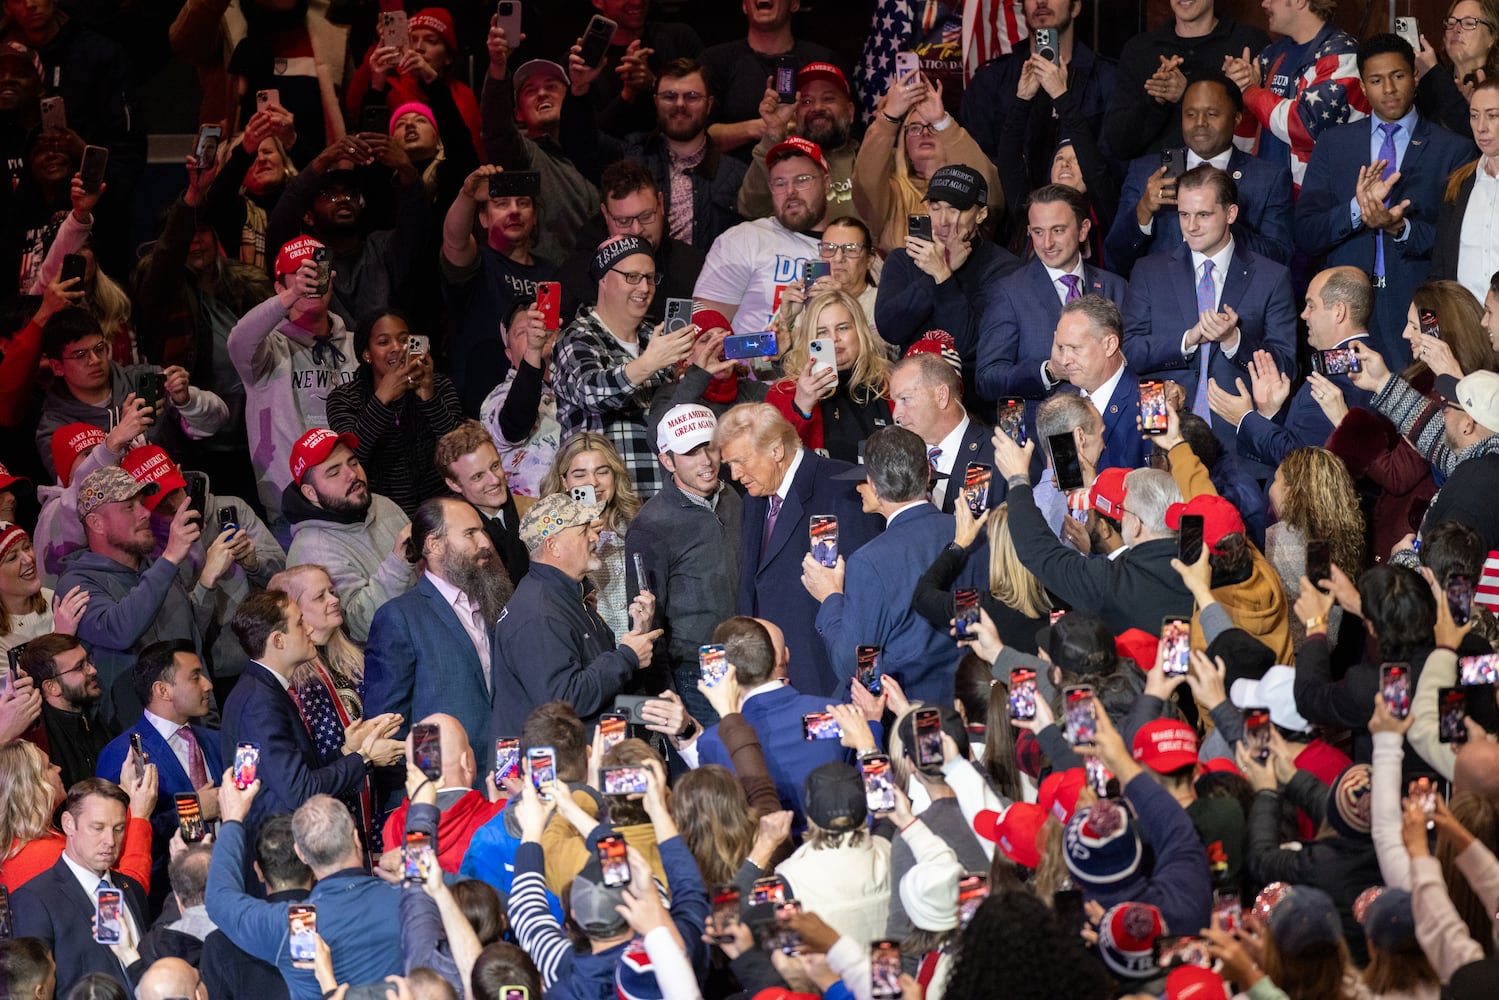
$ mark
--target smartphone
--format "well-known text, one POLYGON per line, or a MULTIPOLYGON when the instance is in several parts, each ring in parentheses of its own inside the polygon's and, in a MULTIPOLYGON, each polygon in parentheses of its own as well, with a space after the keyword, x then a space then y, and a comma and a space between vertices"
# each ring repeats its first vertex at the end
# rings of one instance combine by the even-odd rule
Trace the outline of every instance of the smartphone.
POLYGON ((1436 810, 1438 791, 1436 780, 1433 776, 1423 775, 1414 778, 1408 783, 1407 797, 1420 805, 1427 818, 1426 826, 1428 830, 1434 827, 1433 817, 1436 810))
POLYGON ((791 920, 804 912, 800 901, 793 899, 786 899, 775 904, 775 918, 780 949, 784 955, 796 955, 802 950, 803 942, 799 933, 792 929, 791 920))
POLYGON ((20 678, 22 671, 20 664, 21 658, 30 642, 21 642, 7 650, 8 668, 5 678, 6 690, 13 688, 20 678))
POLYGON ((1109 782, 1115 777, 1099 757, 1089 756, 1084 759, 1086 780, 1088 787, 1101 798, 1109 797, 1109 782))
POLYGON ((694 300, 685 298, 667 298, 664 317, 664 332, 669 334, 690 327, 692 323, 694 300))
POLYGON ((901 968, 901 955, 898 943, 892 940, 878 940, 871 944, 871 1000, 899 1000, 903 995, 900 982, 901 968))
POLYGON ((219 533, 230 530, 238 530, 240 526, 237 506, 232 504, 220 507, 218 511, 219 533))
POLYGON ((810 359, 813 363, 813 375, 819 375, 825 371, 836 371, 836 347, 832 338, 817 338, 809 342, 809 353, 810 359))
POLYGON ((1459 684, 1464 686, 1479 685, 1490 685, 1499 683, 1499 654, 1489 654, 1462 657, 1459 661, 1459 684))
POLYGON ((555 754, 553 747, 546 746, 527 749, 527 759, 530 769, 532 783, 541 801, 546 802, 552 801, 556 787, 555 754))
POLYGON ((1036 672, 1030 668, 1021 667, 1011 670, 1008 697, 1010 717, 1013 721, 1033 721, 1036 716, 1036 672))
POLYGON ((153 410, 158 407, 164 394, 164 376, 158 372, 140 372, 134 377, 135 396, 153 410))
POLYGON ((326 247, 314 247, 311 254, 311 259, 316 266, 316 282, 313 292, 314 297, 320 297, 328 293, 331 282, 331 258, 330 253, 326 247))
POLYGON ((258 743, 248 742, 240 742, 236 748, 233 772, 233 782, 236 788, 243 790, 249 787, 256 779, 260 751, 258 743))
MULTIPOLYGON (((515 738, 497 738, 495 742, 495 758, 494 771, 496 787, 503 787, 504 781, 518 776, 520 769, 520 740, 515 738)), ((602 719, 600 725, 604 724, 602 719)))
POLYGON ((595 67, 602 63, 606 55, 613 36, 618 26, 616 22, 606 17, 596 14, 590 20, 582 38, 580 56, 584 64, 589 67, 595 67))
POLYGON ((556 331, 560 329, 560 283, 549 281, 536 283, 537 301, 537 309, 544 314, 544 328, 549 331, 556 331))
POLYGON ((602 751, 606 752, 627 738, 628 728, 628 717, 627 713, 609 712, 600 717, 599 730, 602 751))
POLYGON ((1261 707, 1244 708, 1244 728, 1243 741, 1252 758, 1261 763, 1268 761, 1271 751, 1270 746, 1272 729, 1269 709, 1261 707))
POLYGON ((1394 20, 1395 34, 1405 40, 1418 55, 1421 50, 1419 32, 1416 19, 1412 17, 1396 17, 1394 20))
POLYGON ((356 134, 369 133, 380 135, 390 135, 390 111, 385 105, 369 105, 361 108, 355 132, 356 134))
POLYGON ((500 988, 498 995, 501 1000, 530 1000, 529 988, 525 986, 515 985, 507 985, 500 988))
POLYGON ((569 495, 575 502, 587 506, 597 506, 596 490, 592 485, 585 484, 569 488, 569 495))
POLYGON ((643 795, 647 793, 649 768, 637 765, 622 765, 600 769, 602 793, 608 795, 643 795))
POLYGON ((1361 372, 1361 364, 1357 352, 1351 347, 1331 349, 1313 353, 1312 357, 1313 369, 1324 376, 1338 375, 1361 372))
POLYGON ((0 884, 0 940, 10 940, 14 939, 13 921, 8 896, 8 889, 0 884))
POLYGON ((940 769, 943 764, 942 733, 942 718, 940 709, 934 707, 918 708, 914 718, 914 730, 916 745, 915 759, 918 767, 924 769, 940 769))
POLYGON ((96 193, 100 190, 104 180, 110 151, 104 146, 86 145, 79 170, 81 181, 86 192, 96 193))
POLYGON ((280 105, 279 89, 263 89, 256 92, 256 102, 257 112, 266 110, 273 105, 280 105))
POLYGON ((1420 310, 1419 315, 1419 329, 1422 336, 1440 337, 1441 330, 1437 315, 1431 310, 1420 310))
POLYGON ((206 520, 206 508, 208 493, 208 480, 206 475, 200 472, 191 470, 182 470, 182 476, 185 483, 186 499, 190 510, 197 512, 200 516, 200 524, 206 520))
POLYGON ((973 637, 969 627, 978 624, 980 616, 979 592, 975 589, 958 589, 953 591, 954 613, 954 627, 957 638, 964 639, 973 637))
POLYGON ((1076 441, 1072 432, 1047 436, 1047 444, 1054 468, 1057 488, 1064 492, 1080 489, 1085 485, 1081 464, 1077 449, 1076 441))
POLYGON ((913 73, 919 73, 920 65, 919 55, 912 51, 898 51, 895 55, 896 82, 907 80, 913 73))
POLYGON ((823 566, 831 568, 836 566, 838 558, 838 524, 836 515, 814 514, 809 518, 809 529, 811 553, 816 561, 823 566))
POLYGON ((496 26, 504 30, 509 45, 513 49, 518 45, 522 31, 522 5, 520 0, 499 0, 496 15, 496 26))
POLYGON ((98 943, 107 945, 120 943, 122 939, 123 917, 122 910, 123 900, 121 890, 110 887, 100 887, 95 890, 95 921, 94 940, 98 943))
POLYGON ((1459 626, 1467 623, 1471 616, 1473 591, 1473 582, 1468 576, 1461 574, 1452 574, 1448 579, 1446 590, 1447 605, 1454 624, 1459 626))
POLYGON ((200 170, 210 169, 215 163, 219 146, 223 133, 222 126, 215 124, 205 124, 200 126, 198 131, 194 154, 196 167, 200 170))
POLYGON ((304 963, 311 965, 316 959, 317 916, 315 904, 307 903, 292 903, 288 908, 289 953, 293 964, 304 963))
POLYGON ((1381 695, 1390 713, 1397 719, 1405 719, 1409 714, 1411 706, 1411 696, 1409 679, 1410 671, 1409 664, 1401 662, 1389 662, 1381 665, 1381 695))
POLYGON ((42 98, 39 103, 41 127, 45 131, 60 131, 68 129, 64 99, 59 96, 42 98))
POLYGON ((750 906, 758 906, 776 904, 785 901, 785 884, 779 877, 769 876, 755 880, 751 888, 750 906))
POLYGON ((1095 712, 1094 690, 1091 685, 1081 685, 1064 689, 1064 713, 1066 738, 1072 746, 1093 746, 1096 740, 1097 724, 1095 712))
POLYGON ((614 835, 601 838, 596 845, 597 856, 601 865, 604 887, 609 888, 618 888, 628 885, 631 879, 630 869, 626 851, 626 842, 622 837, 614 835))
POLYGON ((968 873, 959 878, 958 905, 960 924, 965 927, 976 911, 989 896, 990 888, 988 876, 984 873, 968 873))
POLYGON ((150 763, 150 754, 144 749, 140 734, 132 733, 130 737, 131 755, 135 768, 135 779, 138 782, 144 779, 146 766, 150 763))
POLYGON ((816 712, 802 715, 802 722, 803 740, 808 741, 841 739, 842 733, 841 728, 831 712, 816 712))
POLYGON ((775 58, 774 87, 780 104, 794 104, 796 100, 796 78, 798 70, 798 63, 795 55, 786 55, 775 58))
POLYGON ((1060 65, 1060 56, 1057 41, 1057 33, 1055 28, 1038 28, 1033 31, 1033 50, 1035 54, 1056 64, 1060 65))
POLYGON ((820 260, 805 260, 802 265, 803 271, 802 280, 804 293, 810 295, 812 286, 818 278, 831 275, 831 262, 820 260))
POLYGON ((1162 670, 1166 677, 1185 677, 1190 671, 1190 622, 1179 618, 1168 618, 1161 623, 1162 670))
POLYGON ((981 463, 969 463, 966 468, 964 478, 964 495, 971 513, 976 518, 980 517, 988 508, 993 469, 989 466, 981 463))
POLYGON ((1213 894, 1213 913, 1218 916, 1220 927, 1230 933, 1236 932, 1242 925, 1242 904, 1240 895, 1236 892, 1225 890, 1215 890, 1213 894))
POLYGON ((1145 381, 1140 383, 1139 394, 1141 427, 1144 434, 1151 435, 1165 434, 1168 429, 1168 415, 1164 383, 1159 381, 1145 381))
POLYGON ((884 813, 893 811, 896 807, 896 800, 890 758, 884 754, 870 754, 859 759, 859 767, 863 782, 866 798, 866 807, 870 813, 884 813))
POLYGON ((409 32, 408 17, 405 11, 400 9, 391 11, 381 11, 378 22, 381 46, 403 49, 409 48, 409 32))
POLYGON ((933 233, 931 217, 927 215, 909 214, 908 219, 908 238, 915 238, 933 242, 933 233))
POLYGON ((741 894, 739 889, 731 884, 722 884, 714 887, 712 895, 712 908, 708 931, 711 939, 716 943, 731 943, 735 941, 734 929, 739 922, 741 894))
POLYGON ((1202 515, 1190 514, 1181 514, 1179 521, 1179 552, 1178 557, 1183 564, 1190 566, 1194 564, 1201 558, 1204 541, 1204 519, 1202 515))
POLYGON ((1015 400, 1009 400, 998 412, 997 426, 1018 446, 1024 447, 1028 439, 1025 423, 1025 408, 1022 402, 1015 400))
POLYGON ((1187 170, 1186 148, 1177 147, 1160 151, 1160 165, 1166 169, 1165 178, 1175 180, 1181 177, 1187 170))
POLYGON ((856 649, 856 670, 855 679, 873 695, 878 696, 882 693, 881 670, 880 659, 883 647, 875 645, 858 645, 856 649))
POLYGON ((409 831, 405 833, 402 856, 403 864, 403 877, 406 882, 421 883, 426 881, 434 863, 432 838, 426 831, 409 831))
POLYGON ((68 254, 64 256, 58 280, 62 282, 77 278, 80 284, 73 286, 73 290, 81 290, 81 283, 86 278, 87 258, 80 254, 68 254))
POLYGON ((723 344, 723 356, 725 360, 743 360, 766 357, 774 357, 779 353, 776 335, 771 330, 758 333, 731 335, 725 338, 723 344))
POLYGON ((1311 583, 1321 589, 1320 582, 1331 577, 1332 558, 1330 541, 1313 539, 1306 543, 1305 566, 1305 575, 1311 583))
POLYGON ((413 334, 409 336, 407 343, 407 352, 408 356, 420 356, 425 355, 429 352, 430 344, 428 337, 424 335, 413 334))
POLYGON ((1214 960, 1209 950, 1207 940, 1198 936, 1176 935, 1161 935, 1154 940, 1153 948, 1157 968, 1164 971, 1181 965, 1192 965, 1210 969, 1214 967, 1214 960))
POLYGON ((439 727, 434 724, 416 724, 411 727, 412 759, 414 766, 424 774, 429 780, 436 781, 441 778, 443 766, 439 727))
POLYGON ((201 806, 197 795, 193 793, 178 793, 173 796, 182 840, 187 843, 194 843, 202 840, 205 834, 205 827, 201 812, 201 806))
POLYGON ((1439 743, 1463 744, 1468 741, 1468 733, 1465 721, 1466 713, 1466 691, 1461 687, 1443 687, 1438 689, 1438 709, 1439 743))

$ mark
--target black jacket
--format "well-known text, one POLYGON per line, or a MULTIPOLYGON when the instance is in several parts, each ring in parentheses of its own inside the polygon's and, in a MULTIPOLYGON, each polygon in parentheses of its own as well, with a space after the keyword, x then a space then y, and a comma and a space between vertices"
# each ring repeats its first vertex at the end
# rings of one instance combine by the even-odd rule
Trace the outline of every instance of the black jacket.
POLYGON ((1456 280, 1460 253, 1461 230, 1476 178, 1476 170, 1462 181, 1452 200, 1443 199, 1440 208, 1432 252, 1429 280, 1445 279, 1456 280))
MULTIPOLYGON (((288 1000, 289 994, 285 981, 276 966, 251 956, 233 943, 222 930, 216 930, 204 940, 200 967, 204 983, 214 1000, 288 1000)), ((298 888, 267 894, 266 901, 272 903, 304 901, 310 893, 308 889, 298 888)))

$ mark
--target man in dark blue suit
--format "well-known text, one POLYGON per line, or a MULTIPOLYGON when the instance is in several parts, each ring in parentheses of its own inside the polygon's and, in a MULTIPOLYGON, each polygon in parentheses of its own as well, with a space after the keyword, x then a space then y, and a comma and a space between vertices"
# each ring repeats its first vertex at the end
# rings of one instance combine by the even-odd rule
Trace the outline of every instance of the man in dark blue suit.
POLYGON ((295 668, 318 655, 299 607, 283 590, 255 591, 238 606, 231 626, 250 661, 224 705, 220 747, 224 762, 232 761, 239 742, 256 743, 259 747, 258 776, 262 786, 245 821, 247 839, 252 842, 261 821, 268 815, 293 812, 315 794, 339 797, 358 791, 373 767, 394 764, 404 757, 405 743, 388 738, 401 721, 395 717, 371 716, 349 728, 341 758, 321 764, 307 726, 290 691, 290 681, 295 668))
POLYGON ((55 865, 13 892, 10 899, 14 936, 40 938, 51 949, 56 965, 56 993, 63 996, 86 975, 99 972, 120 981, 128 996, 135 994, 123 955, 134 960, 124 949, 137 947, 149 926, 146 894, 138 882, 114 869, 122 851, 131 800, 119 786, 100 778, 86 778, 70 788, 60 820, 67 844, 55 865), (120 892, 120 950, 93 940, 97 888, 111 888, 120 892))
POLYGON ((1121 277, 1084 263, 1080 250, 1088 238, 1090 209, 1085 197, 1069 187, 1049 184, 1031 193, 1026 210, 1034 258, 1018 271, 1003 279, 990 297, 979 332, 977 375, 979 396, 1002 404, 1009 399, 1027 400, 1028 419, 1033 421, 1035 405, 1065 379, 1050 366, 1052 355, 1052 332, 1056 329, 1064 303, 1089 295, 1101 296, 1123 306, 1127 285, 1121 277))
MULTIPOLYGON (((1135 469, 1144 464, 1146 446, 1139 429, 1139 383, 1121 348, 1123 323, 1118 307, 1109 299, 1089 295, 1066 305, 1057 324, 1050 368, 1069 385, 1059 388, 1058 394, 1075 392, 1092 404, 1101 418, 1103 449, 1096 463, 1096 470, 1117 467, 1135 469)), ((1050 420, 1038 420, 1040 436, 1056 433, 1047 426, 1050 420)), ((1086 470, 1086 453, 1078 448, 1086 470)), ((1078 428, 1086 435, 1092 432, 1086 428, 1078 428)))
POLYGON ((379 607, 372 621, 365 659, 366 711, 372 714, 394 713, 411 722, 441 712, 456 717, 468 734, 478 774, 484 774, 494 751, 486 749, 492 702, 492 649, 490 632, 514 589, 480 516, 473 505, 455 498, 435 497, 422 502, 413 519, 409 554, 426 559, 426 569, 413 589, 379 607))
MULTIPOLYGON (((954 518, 938 511, 926 497, 930 472, 925 445, 917 434, 903 427, 887 427, 875 432, 867 441, 863 466, 838 474, 840 480, 857 482, 866 512, 877 513, 885 520, 885 531, 830 569, 807 557, 803 563, 802 583, 821 606, 815 620, 838 680, 840 698, 847 692, 855 672, 858 645, 880 646, 882 671, 896 677, 909 698, 947 705, 953 697, 953 678, 958 658, 953 639, 914 612, 911 599, 919 578, 954 537, 954 518)), ((979 568, 972 560, 964 575, 972 578, 979 568)), ((961 585, 972 587, 987 581, 967 579, 961 585)))
POLYGON ((1414 108, 1416 84, 1413 49, 1400 37, 1383 33, 1362 41, 1357 56, 1362 85, 1372 110, 1370 117, 1323 131, 1312 153, 1297 203, 1295 232, 1298 248, 1312 256, 1326 255, 1327 266, 1349 265, 1372 276, 1375 304, 1370 330, 1372 347, 1397 369, 1411 361, 1410 347, 1401 336, 1414 289, 1428 277, 1445 185, 1450 174, 1474 156, 1472 143, 1423 118, 1414 108))
POLYGON ((791 679, 801 691, 827 697, 837 689, 839 682, 815 626, 818 604, 801 584, 804 557, 810 554, 809 516, 830 513, 838 518, 839 552, 845 559, 880 531, 879 519, 865 513, 853 485, 832 478, 854 466, 820 456, 802 447, 794 429, 770 404, 741 404, 720 417, 715 440, 732 475, 746 490, 741 523, 741 574, 738 604, 741 613, 770 619, 782 628, 795 657, 791 679))
MULTIPOLYGON (((1291 396, 1291 378, 1258 359, 1251 366, 1253 395, 1214 393, 1214 414, 1236 426, 1239 455, 1273 469, 1290 451, 1303 446, 1323 446, 1334 428, 1318 403, 1316 394, 1324 390, 1317 377, 1310 378, 1291 396), (1263 406, 1255 407, 1258 399, 1265 399, 1263 406)), ((1307 322, 1309 346, 1317 353, 1346 348, 1345 353, 1332 356, 1332 365, 1314 360, 1314 367, 1329 373, 1321 376, 1342 392, 1346 406, 1369 408, 1373 394, 1355 385, 1345 371, 1353 344, 1368 341, 1367 324, 1374 304, 1374 293, 1367 275, 1353 267, 1338 267, 1316 274, 1309 285, 1302 317, 1307 322)))
POLYGON ((104 748, 99 759, 97 776, 112 780, 120 775, 135 736, 158 772, 158 794, 151 820, 153 830, 151 896, 153 910, 159 908, 170 889, 167 878, 168 844, 178 825, 174 797, 178 794, 197 794, 203 820, 218 819, 217 783, 224 770, 217 731, 191 723, 210 713, 213 686, 191 641, 169 640, 155 643, 143 649, 131 673, 136 697, 145 706, 142 718, 104 748))
MULTIPOLYGON (((1183 175, 1178 184, 1178 211, 1186 241, 1175 250, 1150 256, 1137 262, 1125 309, 1125 349, 1135 370, 1148 377, 1173 380, 1184 390, 1189 408, 1199 416, 1210 420, 1209 381, 1230 390, 1239 379, 1246 379, 1250 360, 1256 350, 1268 350, 1282 370, 1294 373, 1296 327, 1290 277, 1286 267, 1239 246, 1230 229, 1237 215, 1237 192, 1231 177, 1209 165, 1201 165, 1183 175)), ((1219 418, 1210 419, 1215 434, 1228 450, 1235 448, 1235 425, 1219 418)))
MULTIPOLYGON (((1184 93, 1180 114, 1185 150, 1172 151, 1185 156, 1182 171, 1206 162, 1229 174, 1238 188, 1238 214, 1233 230, 1237 245, 1289 266, 1294 247, 1292 229, 1293 208, 1291 175, 1284 164, 1255 157, 1234 146, 1233 135, 1243 113, 1242 92, 1226 78, 1216 74, 1195 78, 1184 93)), ((1176 180, 1168 176, 1162 153, 1155 153, 1135 159, 1129 166, 1121 192, 1119 209, 1103 247, 1110 268, 1128 277, 1139 257, 1171 250, 1183 242, 1176 206, 1176 180)))
POLYGON ((939 355, 924 352, 910 355, 893 366, 890 376, 889 393, 894 423, 915 432, 924 442, 935 479, 932 489, 932 501, 943 513, 951 514, 958 498, 963 495, 964 478, 969 464, 985 465, 990 471, 991 482, 984 508, 991 509, 1004 500, 1005 484, 993 476, 992 427, 973 419, 962 404, 962 383, 955 368, 939 355))

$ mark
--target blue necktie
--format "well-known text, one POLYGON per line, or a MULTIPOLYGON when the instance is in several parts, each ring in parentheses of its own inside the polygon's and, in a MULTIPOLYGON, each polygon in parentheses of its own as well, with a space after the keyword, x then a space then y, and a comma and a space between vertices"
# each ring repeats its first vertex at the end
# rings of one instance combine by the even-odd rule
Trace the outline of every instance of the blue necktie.
POLYGON ((1069 274, 1061 276, 1058 280, 1064 284, 1067 289, 1064 300, 1064 304, 1074 301, 1081 298, 1080 283, 1080 278, 1076 275, 1069 274))
MULTIPOLYGON (((1378 157, 1385 162, 1382 179, 1387 180, 1397 170, 1395 136, 1400 127, 1398 123, 1384 122, 1377 127, 1384 133, 1378 157)), ((1385 273, 1384 232, 1380 231, 1375 234, 1375 252, 1374 275, 1378 280, 1375 287, 1383 287, 1385 273)), ((1385 203, 1387 207, 1390 201, 1387 197, 1385 203)))
MULTIPOLYGON (((1199 362, 1198 382, 1192 405, 1192 413, 1211 423, 1211 412, 1208 401, 1208 391, 1211 343, 1204 342, 1198 346, 1199 362)), ((1203 274, 1197 286, 1197 306, 1199 313, 1216 312, 1215 287, 1212 275, 1214 264, 1210 258, 1203 262, 1203 274)))

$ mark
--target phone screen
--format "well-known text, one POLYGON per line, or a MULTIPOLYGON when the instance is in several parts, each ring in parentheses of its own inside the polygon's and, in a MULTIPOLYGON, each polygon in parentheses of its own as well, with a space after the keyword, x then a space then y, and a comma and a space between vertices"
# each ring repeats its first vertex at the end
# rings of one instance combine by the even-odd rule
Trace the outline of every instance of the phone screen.
POLYGON ((1473 584, 1468 576, 1461 574, 1452 574, 1447 581, 1446 596, 1449 611, 1455 625, 1465 625, 1470 618, 1473 593, 1473 584))
POLYGON ((797 955, 802 949, 803 943, 801 935, 792 928, 791 920, 803 912, 803 905, 797 899, 788 899, 775 904, 775 918, 780 949, 784 955, 797 955))
POLYGON ((897 806, 891 768, 890 758, 882 754, 873 754, 860 759, 859 766, 864 784, 867 810, 872 813, 892 812, 897 806))
POLYGON ((809 528, 812 556, 819 564, 831 568, 836 566, 838 558, 838 523, 836 515, 816 514, 810 517, 809 528))
POLYGON ((1499 683, 1499 654, 1489 654, 1462 657, 1459 662, 1459 684, 1466 686, 1477 685, 1490 685, 1499 683))
POLYGON ((1072 432, 1047 436, 1047 445, 1051 456, 1056 479, 1057 488, 1065 492, 1080 489, 1085 485, 1080 461, 1074 436, 1072 432))
POLYGON ((794 104, 796 100, 796 90, 797 60, 795 56, 781 56, 776 59, 775 74, 775 89, 780 104, 794 104))
POLYGON ((1397 719, 1404 719, 1410 714, 1411 698, 1409 684, 1409 665, 1405 663, 1384 663, 1381 668, 1381 696, 1390 713, 1397 719))
POLYGON ((1428 819, 1426 828, 1431 829, 1434 825, 1431 818, 1435 813, 1437 804, 1438 790, 1434 777, 1422 775, 1412 779, 1408 785, 1408 798, 1419 804, 1428 819))
POLYGON ((1179 560, 1189 566, 1194 564, 1201 558, 1204 539, 1204 519, 1202 515, 1182 514, 1179 519, 1179 560))
POLYGON ((959 893, 958 900, 960 923, 965 927, 976 911, 988 897, 990 888, 987 875, 982 873, 969 873, 959 879, 959 893))
POLYGON ((975 589, 958 589, 953 592, 954 610, 954 626, 957 638, 964 639, 971 637, 970 627, 980 622, 980 593, 975 589))
POLYGON ((940 768, 943 763, 941 712, 938 708, 924 708, 917 711, 914 720, 914 729, 916 741, 916 762, 919 767, 925 769, 940 768))
POLYGON ((1181 965, 1193 965, 1205 968, 1212 968, 1214 961, 1206 940, 1198 936, 1162 935, 1155 939, 1154 946, 1157 967, 1163 971, 1181 965))
POLYGON ((803 738, 808 741, 841 739, 842 735, 841 727, 831 712, 806 713, 802 718, 803 738))
POLYGON ((1068 687, 1064 693, 1065 731, 1068 742, 1074 746, 1092 746, 1096 740, 1097 726, 1093 690, 1091 686, 1068 687))
POLYGON ((1036 672, 1029 668, 1016 668, 1011 671, 1008 697, 1010 716, 1013 721, 1033 721, 1036 716, 1036 672))
POLYGON ((626 850, 626 841, 620 836, 607 836, 598 841, 597 854, 602 869, 604 886, 608 888, 618 888, 629 884, 631 876, 626 850))
POLYGON ((964 482, 964 495, 970 511, 975 518, 980 517, 989 506, 989 497, 992 480, 992 467, 979 463, 969 463, 965 471, 964 482))
POLYGON ((881 940, 873 943, 871 947, 871 1000, 897 1000, 903 995, 900 982, 901 966, 901 955, 899 945, 894 940, 881 940))
POLYGON ((201 806, 196 793, 177 793, 174 799, 182 840, 188 843, 201 841, 205 834, 204 822, 201 813, 201 806))
POLYGON ((856 680, 875 696, 879 696, 882 692, 880 657, 883 647, 870 645, 861 645, 856 647, 856 680))
POLYGON ((1457 744, 1467 743, 1468 739, 1468 731, 1466 725, 1466 693, 1462 687, 1444 687, 1438 689, 1438 710, 1439 742, 1457 744))
POLYGON ((313 963, 316 958, 316 944, 317 926, 316 907, 312 904, 291 904, 288 909, 289 953, 293 963, 313 963))
POLYGON ((233 780, 236 787, 242 790, 248 788, 256 779, 260 751, 258 744, 246 742, 237 744, 233 774, 233 780))
POLYGON ((101 944, 118 944, 122 939, 123 916, 122 911, 122 895, 120 890, 113 888, 100 888, 95 890, 95 925, 94 940, 101 944))
POLYGON ((726 884, 717 886, 713 889, 710 935, 716 943, 731 943, 735 939, 734 930, 739 922, 741 894, 738 888, 732 885, 726 884))
POLYGON ((1251 756, 1260 763, 1267 761, 1270 755, 1271 720, 1268 708, 1245 708, 1244 713, 1244 742, 1251 756))
POLYGON ((1221 890, 1214 890, 1213 912, 1219 917, 1220 926, 1223 930, 1232 933, 1238 930, 1242 924, 1242 904, 1240 895, 1236 892, 1221 890))
POLYGON ((442 777, 442 758, 439 726, 432 724, 418 724, 411 727, 412 751, 413 765, 430 780, 436 781, 442 777))
POLYGON ((530 766, 532 784, 542 802, 550 802, 555 793, 556 775, 554 762, 555 756, 553 747, 534 747, 527 750, 527 759, 530 766))
POLYGON ((1144 433, 1150 435, 1164 434, 1168 429, 1168 414, 1164 383, 1157 381, 1146 381, 1140 383, 1139 395, 1141 428, 1144 433))
POLYGON ((497 787, 502 787, 505 781, 518 776, 520 768, 520 740, 513 738, 497 738, 495 744, 495 780, 497 787))
POLYGON ((1025 423, 1025 409, 1024 404, 1016 400, 1009 400, 998 412, 997 426, 1020 447, 1024 447, 1028 439, 1025 423))
POLYGON ((405 881, 416 883, 425 882, 433 864, 432 842, 429 834, 421 831, 411 831, 406 833, 403 848, 403 873, 405 881))
POLYGON ((1162 670, 1166 677, 1186 676, 1190 669, 1190 623, 1181 619, 1168 619, 1162 624, 1161 641, 1162 654, 1161 658, 1162 670))

